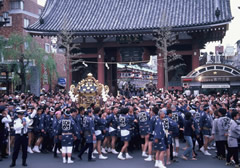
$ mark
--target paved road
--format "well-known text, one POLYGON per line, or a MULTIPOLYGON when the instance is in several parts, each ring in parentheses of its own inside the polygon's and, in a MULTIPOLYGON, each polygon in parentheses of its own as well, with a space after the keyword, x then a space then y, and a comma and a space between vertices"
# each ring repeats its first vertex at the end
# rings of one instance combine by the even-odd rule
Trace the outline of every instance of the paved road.
MULTIPOLYGON (((130 155, 134 156, 135 157, 131 160, 127 160, 123 161, 116 159, 116 155, 110 154, 108 154, 108 160, 98 160, 98 158, 96 162, 90 162, 90 164, 87 160, 87 156, 85 153, 83 156, 83 160, 81 161, 78 159, 76 154, 74 154, 74 157, 76 157, 75 163, 71 164, 64 164, 63 165, 61 157, 57 158, 58 159, 53 158, 52 154, 30 154, 29 153, 27 162, 29 166, 27 167, 30 168, 80 168, 78 167, 87 168, 154 168, 154 162, 145 162, 141 156, 141 152, 140 151, 136 151, 130 155)), ((199 151, 198 153, 198 160, 196 161, 185 161, 181 159, 177 159, 180 161, 178 163, 174 163, 171 165, 167 167, 171 168, 204 168, 226 168, 225 163, 224 161, 220 161, 211 157, 202 155, 199 151)), ((8 168, 12 159, 8 158, 1 162, 0 163, 0 168, 8 168)), ((22 167, 21 164, 21 155, 20 155, 17 161, 17 168, 22 167)), ((215 151, 211 151, 212 154, 215 151)))

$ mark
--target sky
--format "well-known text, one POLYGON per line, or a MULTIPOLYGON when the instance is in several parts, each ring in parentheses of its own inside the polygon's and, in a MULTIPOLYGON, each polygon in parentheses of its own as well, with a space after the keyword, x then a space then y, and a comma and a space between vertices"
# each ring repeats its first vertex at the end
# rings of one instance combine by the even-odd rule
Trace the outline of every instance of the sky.
POLYGON ((43 7, 45 4, 46 0, 38 0, 38 4, 42 5, 43 7))
MULTIPOLYGON (((214 53, 215 49, 215 46, 222 45, 226 47, 227 46, 235 46, 236 48, 236 43, 239 39, 240 41, 240 9, 237 7, 240 7, 240 0, 230 0, 231 5, 232 15, 234 18, 229 25, 229 29, 226 34, 222 42, 222 44, 219 42, 213 42, 206 44, 206 49, 201 51, 203 51, 203 52, 207 51, 208 52, 213 51, 214 53)), ((46 0, 38 0, 38 2, 39 4, 44 6, 46 0)))

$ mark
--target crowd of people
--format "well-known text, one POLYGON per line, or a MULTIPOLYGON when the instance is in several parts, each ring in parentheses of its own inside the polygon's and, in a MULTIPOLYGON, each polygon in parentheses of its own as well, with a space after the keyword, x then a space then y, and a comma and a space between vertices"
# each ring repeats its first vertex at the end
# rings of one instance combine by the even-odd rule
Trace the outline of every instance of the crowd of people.
POLYGON ((81 107, 76 103, 72 101, 68 94, 63 92, 51 93, 44 92, 38 97, 31 94, 19 94, 1 95, 0 100, 0 149, 1 155, 0 160, 7 158, 12 152, 12 162, 10 167, 15 167, 20 148, 22 148, 22 165, 27 167, 27 153, 53 153, 53 157, 57 158, 61 152, 63 163, 74 163, 72 153, 77 152, 80 160, 82 160, 84 152, 88 152, 88 161, 95 161, 97 153, 99 159, 108 159, 108 153, 113 153, 119 160, 133 159, 129 151, 140 150, 145 161, 155 161, 155 167, 164 168, 176 161, 176 158, 181 158, 185 160, 197 160, 197 150, 201 151, 204 155, 208 156, 213 155, 209 152, 212 148, 216 149, 216 158, 220 160, 226 160, 226 165, 234 164, 236 168, 240 166, 238 160, 240 132, 240 94, 235 94, 231 95, 227 94, 205 95, 200 94, 196 96, 183 94, 179 91, 159 91, 155 90, 151 92, 142 91, 138 94, 111 96, 100 107, 96 107, 94 103, 87 108, 81 107), (180 141, 185 143, 183 154, 179 155, 180 147, 180 141))

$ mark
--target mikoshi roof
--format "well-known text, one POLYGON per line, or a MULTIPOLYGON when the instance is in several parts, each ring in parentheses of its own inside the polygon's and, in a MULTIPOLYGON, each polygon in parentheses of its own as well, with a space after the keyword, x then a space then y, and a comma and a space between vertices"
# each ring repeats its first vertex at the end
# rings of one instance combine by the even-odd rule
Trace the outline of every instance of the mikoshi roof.
POLYGON ((26 29, 31 33, 51 33, 53 34, 62 30, 69 31, 84 35, 103 34, 112 34, 144 32, 151 32, 155 29, 166 27, 172 27, 174 30, 179 31, 194 29, 200 29, 227 24, 233 19, 230 7, 230 0, 47 0, 46 4, 39 20, 26 29))

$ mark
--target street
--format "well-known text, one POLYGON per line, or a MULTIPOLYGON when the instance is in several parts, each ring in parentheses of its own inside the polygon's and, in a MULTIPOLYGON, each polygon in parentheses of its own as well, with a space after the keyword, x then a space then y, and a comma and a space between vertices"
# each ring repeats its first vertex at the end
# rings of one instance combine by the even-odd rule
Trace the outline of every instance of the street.
MULTIPOLYGON (((134 157, 132 160, 128 160, 122 161, 118 159, 116 155, 110 154, 106 155, 109 157, 107 160, 98 160, 97 158, 96 162, 88 162, 87 160, 87 156, 85 153, 83 156, 83 160, 81 161, 77 158, 77 154, 74 154, 75 160, 76 161, 72 164, 63 164, 62 162, 62 158, 58 154, 59 158, 55 159, 52 154, 28 154, 28 160, 27 158, 28 168, 67 168, 65 167, 74 168, 78 168, 80 167, 85 168, 89 167, 94 168, 131 168, 135 167, 140 168, 154 168, 154 162, 146 162, 141 155, 140 151, 134 151, 136 152, 130 154, 134 157)), ((179 158, 177 163, 174 163, 166 167, 173 168, 180 168, 178 167, 185 168, 214 168, 212 167, 221 168, 225 168, 225 161, 220 161, 216 159, 214 159, 210 156, 204 156, 202 153, 198 152, 198 154, 197 161, 186 161, 179 158)), ((0 162, 0 167, 2 168, 6 168, 10 166, 11 160, 9 157, 8 159, 4 159, 4 161, 0 162)), ((15 167, 22 167, 21 155, 20 154, 17 161, 17 166, 15 167)), ((212 155, 214 152, 214 150, 211 150, 212 155)))

